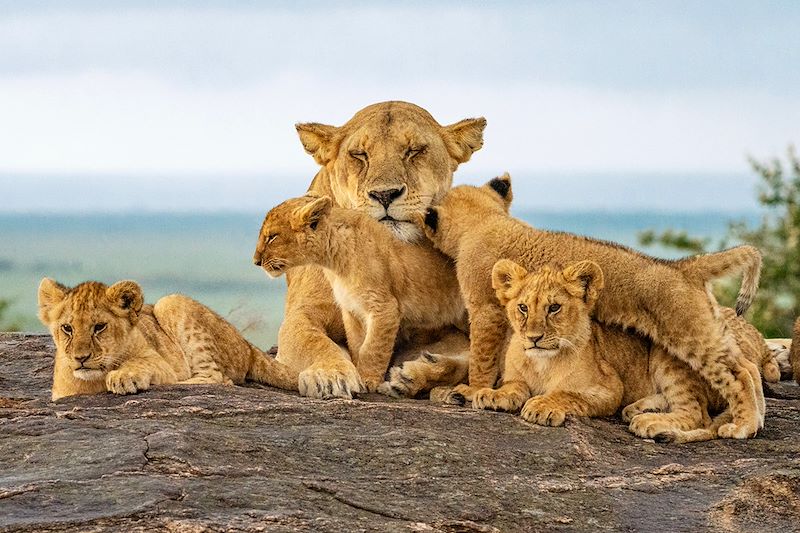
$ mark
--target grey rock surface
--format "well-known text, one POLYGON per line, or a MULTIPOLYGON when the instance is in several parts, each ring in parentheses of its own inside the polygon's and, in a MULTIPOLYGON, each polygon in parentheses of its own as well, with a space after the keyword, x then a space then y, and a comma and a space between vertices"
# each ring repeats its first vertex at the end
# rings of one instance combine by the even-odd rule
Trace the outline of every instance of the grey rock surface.
POLYGON ((663 445, 631 436, 619 419, 570 420, 564 428, 537 428, 512 415, 436 405, 424 400, 394 401, 375 396, 351 401, 317 401, 262 387, 184 386, 160 388, 133 396, 100 395, 49 402, 53 347, 49 337, 0 334, 0 531, 399 531, 477 532, 482 531, 798 531, 800 522, 800 388, 788 381, 772 388, 783 398, 768 400, 767 428, 753 441, 718 441, 687 445, 663 445))

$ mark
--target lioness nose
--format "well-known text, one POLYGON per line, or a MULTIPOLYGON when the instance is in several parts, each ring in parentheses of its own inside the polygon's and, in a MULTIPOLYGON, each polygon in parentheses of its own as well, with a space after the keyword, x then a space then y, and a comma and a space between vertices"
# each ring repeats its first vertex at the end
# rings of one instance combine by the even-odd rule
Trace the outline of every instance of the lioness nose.
POLYGON ((91 356, 90 354, 86 354, 88 355, 79 356, 75 356, 76 361, 77 361, 81 364, 85 363, 91 356))
POLYGON ((391 203, 402 195, 405 191, 405 186, 398 189, 396 188, 378 191, 377 190, 369 192, 369 196, 380 203, 384 208, 388 208, 391 203))

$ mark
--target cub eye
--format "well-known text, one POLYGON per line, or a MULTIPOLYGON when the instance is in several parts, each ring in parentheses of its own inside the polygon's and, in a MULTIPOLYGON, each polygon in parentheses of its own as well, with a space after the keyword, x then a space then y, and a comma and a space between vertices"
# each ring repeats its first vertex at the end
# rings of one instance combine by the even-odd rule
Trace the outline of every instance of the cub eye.
POLYGON ((63 324, 61 327, 61 329, 65 334, 70 335, 72 334, 73 330, 72 326, 69 324, 63 324))
POLYGON ((277 232, 276 234, 271 234, 268 236, 267 243, 268 245, 272 243, 278 236, 277 232))
POLYGON ((93 330, 95 334, 96 334, 100 333, 106 329, 107 325, 107 323, 97 323, 99 324, 95 324, 93 330))
POLYGON ((527 305, 523 304, 519 304, 518 306, 518 310, 524 315, 527 315, 528 311, 528 309, 527 305))
POLYGON ((362 161, 362 162, 366 162, 368 158, 367 153, 364 151, 355 150, 349 152, 349 155, 355 159, 362 161))
POLYGON ((557 312, 561 309, 561 305, 556 303, 552 304, 548 307, 548 312, 552 314, 557 312))

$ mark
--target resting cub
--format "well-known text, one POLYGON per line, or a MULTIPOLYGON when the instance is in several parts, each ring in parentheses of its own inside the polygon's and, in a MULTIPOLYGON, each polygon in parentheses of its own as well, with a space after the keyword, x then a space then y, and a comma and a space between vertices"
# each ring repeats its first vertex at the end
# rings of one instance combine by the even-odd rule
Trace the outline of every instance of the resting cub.
MULTIPOLYGON (((665 441, 684 442, 716 438, 715 431, 705 429, 711 425, 707 407, 718 410, 724 407, 719 396, 707 390, 703 380, 686 365, 640 336, 615 326, 607 326, 592 320, 590 314, 603 288, 604 276, 599 266, 591 261, 582 261, 561 269, 545 266, 531 274, 513 261, 499 260, 493 268, 492 281, 498 299, 504 307, 513 332, 506 355, 503 385, 497 390, 483 388, 474 394, 473 407, 514 411, 522 408, 521 416, 528 421, 543 425, 560 426, 567 415, 606 416, 631 403, 622 413, 632 432, 640 436, 665 441)), ((762 352, 752 338, 744 335, 741 350, 761 363, 766 346, 759 334, 756 338, 764 348, 762 352)), ((732 313, 723 319, 738 329, 743 319, 732 313)))
POLYGON ((514 260, 530 270, 552 262, 590 259, 598 263, 605 273, 607 289, 600 295, 593 314, 599 322, 633 329, 650 338, 690 366, 722 394, 730 406, 734 421, 720 427, 720 437, 745 438, 754 436, 763 423, 765 406, 758 369, 743 358, 724 322, 717 318, 717 304, 705 287, 709 280, 744 268, 744 278, 736 309, 742 313, 752 301, 760 272, 760 254, 754 247, 742 246, 723 252, 673 261, 659 260, 615 244, 562 233, 537 230, 507 214, 512 196, 510 177, 506 174, 481 187, 461 186, 451 189, 438 207, 431 207, 420 221, 435 246, 456 261, 458 278, 470 317, 470 386, 458 386, 459 392, 470 399, 476 387, 492 387, 498 378, 499 362, 507 335, 506 318, 490 284, 492 266, 503 257, 514 260))
POLYGON ((435 330, 450 325, 461 325, 466 330, 466 314, 451 260, 429 246, 399 242, 387 227, 368 215, 357 211, 334 207, 330 198, 306 196, 289 200, 273 208, 266 216, 260 232, 253 262, 262 268, 272 277, 278 277, 288 269, 305 265, 321 265, 331 284, 336 301, 342 310, 348 345, 352 358, 367 391, 374 392, 383 381, 398 337, 398 332, 405 336, 421 330, 435 330))
POLYGON ((247 342, 234 327, 200 303, 181 295, 170 295, 160 299, 155 305, 144 305, 141 287, 133 281, 121 281, 111 286, 89 281, 70 289, 48 278, 43 278, 38 289, 38 315, 43 324, 49 328, 56 346, 52 395, 53 400, 66 396, 110 391, 119 394, 129 394, 148 389, 152 385, 180 383, 241 383, 248 379, 290 390, 297 390, 297 375, 247 342))

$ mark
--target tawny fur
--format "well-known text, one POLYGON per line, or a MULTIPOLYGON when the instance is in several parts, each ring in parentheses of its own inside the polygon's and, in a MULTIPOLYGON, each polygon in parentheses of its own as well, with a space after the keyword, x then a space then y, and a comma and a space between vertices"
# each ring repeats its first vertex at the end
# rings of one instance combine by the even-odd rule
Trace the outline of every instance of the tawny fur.
POLYGON ((110 286, 97 282, 85 282, 71 289, 45 277, 40 284, 38 293, 40 321, 51 331, 56 347, 52 393, 52 399, 79 394, 92 394, 107 391, 119 394, 130 394, 158 385, 181 383, 242 383, 247 379, 290 390, 297 390, 297 375, 246 341, 234 327, 202 304, 182 295, 169 295, 158 300, 155 305, 144 305, 141 287, 133 281, 122 281, 110 286))
POLYGON ((790 349, 789 358, 791 365, 794 378, 800 385, 800 318, 798 318, 794 324, 793 335, 790 349))
POLYGON ((466 312, 450 259, 428 246, 398 241, 391 230, 365 213, 355 210, 333 207, 331 197, 304 197, 287 200, 266 214, 258 239, 253 261, 272 277, 276 277, 291 269, 308 265, 322 267, 332 287, 336 302, 342 310, 347 341, 352 360, 368 392, 375 392, 383 381, 397 341, 406 341, 418 332, 435 331, 455 324, 467 331, 466 312))
MULTIPOLYGON (((453 172, 482 146, 485 120, 481 118, 463 120, 448 126, 442 126, 424 109, 406 102, 383 102, 363 108, 341 127, 315 123, 297 124, 297 130, 304 148, 322 166, 309 188, 310 194, 331 196, 337 206, 358 210, 382 222, 401 240, 411 242, 419 240, 421 232, 414 222, 414 215, 437 203, 451 187, 453 172), (400 191, 386 208, 372 192, 400 191)), ((358 372, 341 346, 346 340, 340 309, 336 306, 330 285, 319 267, 296 268, 287 278, 288 289, 284 321, 280 329, 278 359, 299 373, 300 394, 315 397, 349 397, 360 389, 358 372)), ((449 354, 456 354, 463 342, 459 341, 443 348, 449 354)), ((438 291, 429 295, 432 300, 440 297, 438 291)), ((415 347, 417 353, 426 348, 425 344, 415 347)), ((374 254, 383 254, 384 250, 375 249, 374 254)))
MULTIPOLYGON (((501 260, 493 267, 493 282, 498 300, 503 305, 513 333, 506 355, 502 386, 497 390, 486 388, 474 392, 473 407, 514 411, 521 409, 521 416, 528 421, 544 425, 560 426, 568 415, 589 416, 608 416, 627 404, 623 416, 634 435, 663 441, 686 442, 716 438, 708 412, 709 405, 714 413, 724 408, 719 396, 707 389, 704 381, 686 365, 639 335, 616 326, 608 326, 592 320, 591 315, 595 302, 603 290, 604 277, 599 265, 590 261, 582 261, 561 269, 545 266, 531 273, 510 260, 501 260)), ((764 340, 757 331, 743 327, 744 320, 731 309, 723 308, 723 318, 732 328, 742 332, 742 353, 760 364, 763 358, 764 340)))
MULTIPOLYGON (((599 322, 633 329, 651 338, 706 379, 728 402, 734 420, 718 428, 720 436, 728 438, 750 438, 762 427, 765 405, 758 372, 753 376, 751 365, 745 365, 731 333, 720 318, 717 304, 707 289, 708 282, 721 271, 752 270, 751 261, 760 258, 756 249, 744 246, 690 260, 674 261, 658 260, 619 245, 568 234, 537 230, 507 214, 512 196, 510 178, 507 174, 480 187, 460 186, 449 191, 439 206, 431 208, 419 220, 434 245, 456 261, 458 278, 471 320, 469 384, 460 391, 469 393, 477 387, 492 387, 496 383, 507 336, 506 320, 490 283, 492 267, 498 259, 513 259, 529 270, 554 262, 590 259, 598 263, 606 274, 606 288, 598 300, 594 313, 599 322)), ((755 288, 743 285, 738 306, 744 308, 755 288)), ((757 282, 757 276, 745 276, 745 283, 757 282)))

